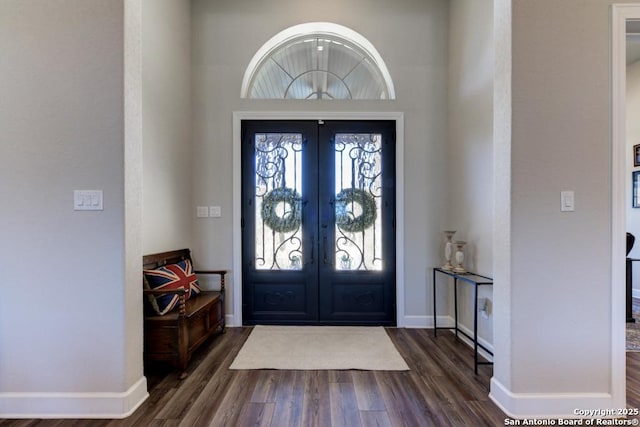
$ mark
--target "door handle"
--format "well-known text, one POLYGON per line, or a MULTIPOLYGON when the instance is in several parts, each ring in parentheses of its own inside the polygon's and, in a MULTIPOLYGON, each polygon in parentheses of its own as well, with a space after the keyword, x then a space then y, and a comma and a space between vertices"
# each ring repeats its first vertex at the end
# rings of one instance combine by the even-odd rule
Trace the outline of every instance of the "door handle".
POLYGON ((314 236, 311 236, 311 240, 310 259, 310 264, 314 264, 315 260, 314 258, 315 248, 315 240, 314 236))
POLYGON ((331 207, 331 209, 329 210, 323 209, 321 215, 321 227, 324 229, 328 228, 328 224, 333 222, 334 203, 334 199, 329 199, 328 203, 331 207))
POLYGON ((328 264, 327 247, 327 238, 325 235, 323 238, 323 262, 324 264, 328 264))

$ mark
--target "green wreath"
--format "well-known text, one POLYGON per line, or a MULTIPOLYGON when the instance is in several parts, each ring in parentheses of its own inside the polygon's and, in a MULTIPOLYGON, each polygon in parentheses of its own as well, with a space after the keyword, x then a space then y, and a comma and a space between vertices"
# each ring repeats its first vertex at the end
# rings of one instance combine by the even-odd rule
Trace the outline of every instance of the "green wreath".
POLYGON ((269 192, 264 196, 261 211, 262 219, 266 225, 276 232, 286 233, 297 230, 301 222, 301 196, 293 189, 282 187, 273 190, 269 192), (277 206, 281 203, 288 205, 290 210, 285 209, 283 216, 279 216, 276 211, 277 206))
POLYGON ((346 232, 361 232, 367 229, 373 225, 377 216, 377 209, 374 197, 369 193, 363 190, 354 188, 347 188, 337 194, 335 207, 336 215, 336 223, 339 228, 346 232), (347 206, 352 203, 357 203, 361 205, 362 213, 354 217, 353 213, 347 210, 347 206))

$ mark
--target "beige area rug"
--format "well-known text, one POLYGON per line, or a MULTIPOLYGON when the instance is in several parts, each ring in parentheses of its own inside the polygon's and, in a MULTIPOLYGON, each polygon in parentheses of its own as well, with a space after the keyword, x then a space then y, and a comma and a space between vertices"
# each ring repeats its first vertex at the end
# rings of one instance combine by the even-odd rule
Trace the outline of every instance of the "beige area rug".
POLYGON ((318 370, 368 370, 401 371, 410 369, 395 347, 383 327, 310 326, 260 326, 255 326, 230 368, 235 370, 248 369, 318 370))

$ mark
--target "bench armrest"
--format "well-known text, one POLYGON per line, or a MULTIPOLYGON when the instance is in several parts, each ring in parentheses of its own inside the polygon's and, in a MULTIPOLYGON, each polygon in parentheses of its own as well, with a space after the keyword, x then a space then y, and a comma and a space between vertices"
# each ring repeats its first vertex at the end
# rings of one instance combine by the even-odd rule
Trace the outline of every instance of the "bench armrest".
POLYGON ((143 295, 160 295, 175 294, 179 296, 178 309, 179 317, 184 317, 185 313, 186 301, 186 295, 188 291, 183 287, 175 289, 143 289, 143 295))
POLYGON ((220 292, 223 293, 225 292, 225 275, 227 274, 227 270, 194 270, 194 273, 199 274, 215 274, 220 275, 220 292))
POLYGON ((182 288, 174 289, 145 289, 143 290, 143 294, 157 295, 170 294, 186 295, 187 291, 185 288, 181 287, 182 288))
POLYGON ((224 275, 227 273, 227 270, 195 270, 193 271, 197 274, 218 274, 223 276, 224 275))

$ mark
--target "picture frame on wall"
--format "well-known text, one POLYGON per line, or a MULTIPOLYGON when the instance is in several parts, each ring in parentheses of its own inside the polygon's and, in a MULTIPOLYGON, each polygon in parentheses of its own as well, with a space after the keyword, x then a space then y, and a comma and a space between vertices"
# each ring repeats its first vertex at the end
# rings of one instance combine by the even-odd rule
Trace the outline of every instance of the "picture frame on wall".
POLYGON ((640 208, 640 171, 632 171, 632 208, 640 208))
POLYGON ((633 151, 634 167, 636 167, 640 166, 640 144, 636 144, 635 146, 634 144, 633 151))

